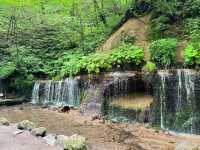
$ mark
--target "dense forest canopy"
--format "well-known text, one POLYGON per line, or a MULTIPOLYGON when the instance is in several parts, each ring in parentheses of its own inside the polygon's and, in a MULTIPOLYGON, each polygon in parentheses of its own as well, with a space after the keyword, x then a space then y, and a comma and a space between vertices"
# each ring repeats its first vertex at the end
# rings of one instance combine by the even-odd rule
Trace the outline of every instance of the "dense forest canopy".
POLYGON ((155 64, 159 67, 169 67, 175 63, 175 56, 174 51, 179 40, 188 40, 188 45, 185 50, 185 65, 189 67, 194 67, 200 65, 200 55, 198 51, 199 47, 200 33, 200 0, 50 0, 0 0, 0 77, 9 80, 13 87, 20 89, 25 86, 32 85, 33 81, 39 78, 59 79, 83 73, 98 73, 110 70, 141 69, 145 63, 144 56, 142 49, 133 45, 129 41, 123 41, 120 47, 116 49, 110 54, 105 54, 95 53, 97 47, 125 21, 131 17, 137 18, 148 14, 151 15, 151 20, 148 33, 149 37, 151 58, 153 62, 146 62, 147 69, 152 70, 156 69, 155 64))

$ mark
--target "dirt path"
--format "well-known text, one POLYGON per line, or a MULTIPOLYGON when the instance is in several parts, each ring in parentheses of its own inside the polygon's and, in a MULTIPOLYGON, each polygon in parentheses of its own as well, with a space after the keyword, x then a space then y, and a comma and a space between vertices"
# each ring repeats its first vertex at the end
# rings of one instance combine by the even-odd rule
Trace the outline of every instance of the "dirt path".
POLYGON ((61 149, 51 146, 49 146, 44 143, 39 139, 31 135, 30 132, 26 131, 23 132, 23 133, 16 135, 15 136, 14 132, 19 131, 15 126, 11 126, 7 127, 3 126, 0 126, 0 150, 59 150, 61 149))
MULTIPOLYGON (((90 118, 83 117, 76 111, 72 111, 68 113, 60 113, 51 110, 38 108, 33 108, 30 106, 21 106, 19 107, 12 107, 1 109, 0 107, 0 117, 2 116, 8 119, 13 122, 17 122, 26 119, 30 120, 34 122, 39 126, 43 126, 47 128, 52 133, 69 135, 69 136, 76 133, 85 136, 87 139, 89 147, 88 150, 174 150, 178 143, 187 142, 197 145, 200 145, 200 136, 191 136, 175 135, 163 132, 158 132, 153 129, 147 129, 142 125, 132 124, 128 125, 122 124, 114 124, 107 120, 104 124, 101 120, 91 121, 90 118)), ((1 132, 0 136, 1 138, 1 132)))

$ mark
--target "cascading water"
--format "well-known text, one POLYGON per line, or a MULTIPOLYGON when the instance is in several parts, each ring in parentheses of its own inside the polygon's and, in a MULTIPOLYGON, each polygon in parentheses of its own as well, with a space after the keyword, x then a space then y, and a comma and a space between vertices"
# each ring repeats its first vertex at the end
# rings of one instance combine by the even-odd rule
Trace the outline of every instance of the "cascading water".
POLYGON ((128 84, 128 78, 122 74, 118 72, 116 72, 112 74, 113 78, 114 79, 107 83, 108 90, 109 92, 108 97, 106 97, 106 99, 108 102, 108 115, 111 120, 114 120, 122 122, 127 121, 126 115, 124 114, 128 111, 127 110, 120 108, 122 107, 117 107, 111 104, 113 100, 120 96, 124 96, 128 94, 128 89, 129 91, 128 84), (109 88, 109 84, 111 84, 111 85, 109 88))
POLYGON ((160 100, 160 125, 162 129, 166 128, 164 126, 164 121, 163 112, 164 114, 163 108, 165 107, 166 93, 166 79, 168 75, 168 72, 164 71, 159 71, 158 73, 159 77, 160 75, 161 85, 159 89, 160 95, 159 94, 160 98, 159 96, 160 100))
POLYGON ((80 93, 78 85, 78 81, 73 79, 65 79, 67 80, 57 81, 51 81, 53 80, 45 81, 37 81, 34 86, 32 94, 32 103, 35 104, 44 104, 61 105, 80 106, 80 93))
POLYGON ((144 81, 139 74, 133 74, 135 73, 130 74, 120 73, 121 72, 117 72, 112 74, 112 80, 110 80, 107 84, 107 91, 108 93, 106 99, 107 105, 107 115, 111 120, 119 122, 128 122, 139 121, 144 122, 148 120, 149 119, 147 110, 152 102, 152 96, 148 95, 148 91, 145 85, 147 85, 144 81), (141 114, 144 113, 143 115, 141 114))
POLYGON ((186 69, 179 69, 177 70, 162 70, 158 71, 158 75, 160 80, 160 82, 156 84, 159 90, 156 91, 159 93, 157 99, 159 99, 160 109, 160 127, 164 129, 174 130, 177 131, 189 133, 198 133, 199 131, 199 127, 197 127, 197 123, 200 123, 198 117, 199 117, 199 113, 197 109, 196 108, 195 103, 199 103, 197 101, 195 86, 196 76, 197 78, 196 72, 192 70, 186 69))
POLYGON ((32 95, 32 104, 37 104, 39 101, 39 93, 40 87, 40 83, 41 82, 37 81, 34 86, 33 88, 32 95))

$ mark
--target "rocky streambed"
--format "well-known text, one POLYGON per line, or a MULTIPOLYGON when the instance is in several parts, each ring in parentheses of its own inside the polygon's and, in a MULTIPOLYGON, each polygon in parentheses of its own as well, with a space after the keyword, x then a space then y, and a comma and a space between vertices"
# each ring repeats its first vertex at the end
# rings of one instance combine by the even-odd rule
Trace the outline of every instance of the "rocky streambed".
MULTIPOLYGON (((86 138, 87 144, 87 149, 92 150, 184 150, 184 148, 188 148, 192 149, 197 147, 200 143, 200 136, 176 134, 165 131, 161 131, 157 129, 150 128, 150 125, 138 124, 119 124, 113 123, 109 121, 100 120, 96 118, 85 117, 81 116, 79 112, 75 110, 71 110, 66 113, 60 113, 54 108, 42 108, 34 106, 28 105, 18 105, 20 106, 0 108, 0 117, 5 117, 13 123, 19 122, 23 120, 29 120, 35 123, 39 127, 45 127, 50 133, 54 133, 58 135, 62 135, 71 136, 75 134, 81 135, 86 138)), ((26 148, 24 149, 35 150, 41 149, 45 150, 58 149, 57 147, 51 147, 42 144, 40 139, 33 137, 25 131, 23 136, 17 137, 11 137, 16 128, 12 126, 10 127, 0 127, 0 145, 1 149, 6 150, 6 146, 16 149, 16 146, 20 147, 16 150, 25 150, 22 148, 29 146, 32 148, 26 148)))

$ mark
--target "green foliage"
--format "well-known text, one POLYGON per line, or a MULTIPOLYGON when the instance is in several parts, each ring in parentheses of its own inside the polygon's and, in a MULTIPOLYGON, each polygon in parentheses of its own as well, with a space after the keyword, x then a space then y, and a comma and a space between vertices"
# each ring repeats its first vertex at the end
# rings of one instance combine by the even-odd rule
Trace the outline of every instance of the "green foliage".
POLYGON ((200 1, 198 0, 188 0, 185 2, 185 6, 186 12, 187 14, 185 15, 193 17, 195 16, 199 16, 200 14, 200 1))
POLYGON ((81 62, 86 72, 90 74, 91 73, 97 73, 97 74, 101 72, 99 71, 107 70, 111 68, 111 65, 109 63, 109 59, 107 55, 106 54, 94 53, 96 54, 91 54, 88 56, 83 57, 82 61, 81 62))
POLYGON ((120 21, 132 0, 105 1, 75 0, 55 0, 51 1, 41 0, 0 0, 0 76, 9 80, 13 87, 26 89, 32 82, 38 78, 51 78, 58 79, 62 77, 69 76, 85 72, 99 72, 101 69, 100 65, 104 65, 99 59, 98 54, 91 54, 90 58, 88 53, 93 52, 111 31, 114 26, 120 21), (83 55, 88 55, 88 59, 82 59, 83 55))
POLYGON ((143 68, 143 71, 146 71, 151 73, 155 72, 156 68, 156 64, 152 62, 148 61, 143 68))
POLYGON ((184 30, 185 32, 185 36, 187 36, 191 43, 192 42, 193 44, 197 44, 196 46, 198 46, 200 47, 200 45, 197 45, 200 43, 199 40, 200 42, 200 19, 198 18, 196 19, 187 19, 185 22, 185 26, 184 30))
POLYGON ((169 27, 169 18, 165 16, 161 16, 156 18, 155 18, 151 20, 150 27, 148 30, 149 30, 149 35, 148 35, 150 40, 155 40, 165 37, 165 32, 169 27))
POLYGON ((8 77, 15 71, 16 67, 16 65, 12 62, 9 62, 1 64, 0 69, 0 78, 4 78, 8 77))
POLYGON ((199 18, 200 14, 200 1, 198 0, 171 0, 153 0, 155 1, 151 1, 152 9, 152 15, 151 22, 149 30, 149 39, 152 40, 157 40, 161 38, 171 38, 169 37, 183 38, 182 35, 183 35, 182 28, 185 24, 185 20, 189 18, 193 19, 195 18, 199 18))
POLYGON ((111 65, 117 67, 117 66, 120 67, 122 65, 134 65, 138 66, 142 64, 143 64, 144 60, 144 54, 143 50, 130 44, 123 44, 122 46, 116 49, 115 48, 111 54, 110 53, 109 60, 111 65))
POLYGON ((199 53, 200 45, 200 19, 198 18, 194 19, 187 19, 185 22, 185 29, 184 27, 185 34, 189 42, 188 46, 184 49, 184 62, 186 66, 191 67, 199 66, 200 64, 200 51, 199 53))
POLYGON ((200 53, 198 49, 194 49, 196 48, 190 43, 184 50, 184 62, 186 66, 190 67, 194 67, 198 65, 200 65, 200 53))
POLYGON ((151 60, 155 62, 158 66, 164 67, 168 67, 172 65, 173 63, 174 65, 175 59, 176 50, 177 44, 177 40, 173 39, 160 39, 162 40, 157 40, 153 42, 150 44, 150 48, 151 60))
POLYGON ((60 76, 56 78, 62 78, 68 76, 74 76, 78 74, 85 73, 90 73, 88 74, 95 73, 97 74, 103 71, 110 71, 108 70, 119 68, 117 69, 122 69, 127 66, 128 66, 132 69, 139 67, 144 63, 144 51, 139 48, 129 44, 125 44, 120 47, 113 50, 110 54, 94 53, 87 55, 76 54, 72 53, 71 55, 65 55, 59 59, 55 62, 58 66, 55 68, 60 68, 58 69, 62 71, 57 73, 57 75, 61 75, 60 76))
MULTIPOLYGON (((185 22, 186 26, 184 31, 192 43, 196 50, 198 50, 199 44, 199 0, 190 0, 186 1, 178 0, 113 0, 99 0, 95 1, 87 0, 55 0, 51 1, 43 0, 0 0, 0 77, 7 78, 19 89, 22 88, 17 84, 24 85, 31 85, 32 81, 38 78, 50 78, 59 79, 65 77, 83 73, 100 73, 101 71, 127 69, 134 69, 140 67, 144 62, 144 54, 142 50, 136 47, 126 44, 116 49, 110 54, 104 54, 94 53, 96 49, 111 31, 116 24, 120 22, 127 10, 131 11, 133 16, 143 15, 152 9, 152 18, 149 33, 150 40, 155 40, 169 36, 165 33, 177 22, 181 24, 185 17, 191 17, 192 19, 185 22)), ((152 54, 152 60, 162 66, 169 66, 174 63, 174 59, 175 41, 165 40, 160 40, 151 45, 151 49, 157 50, 150 50, 152 54)), ((126 37, 124 43, 134 43, 135 37, 126 37)))

